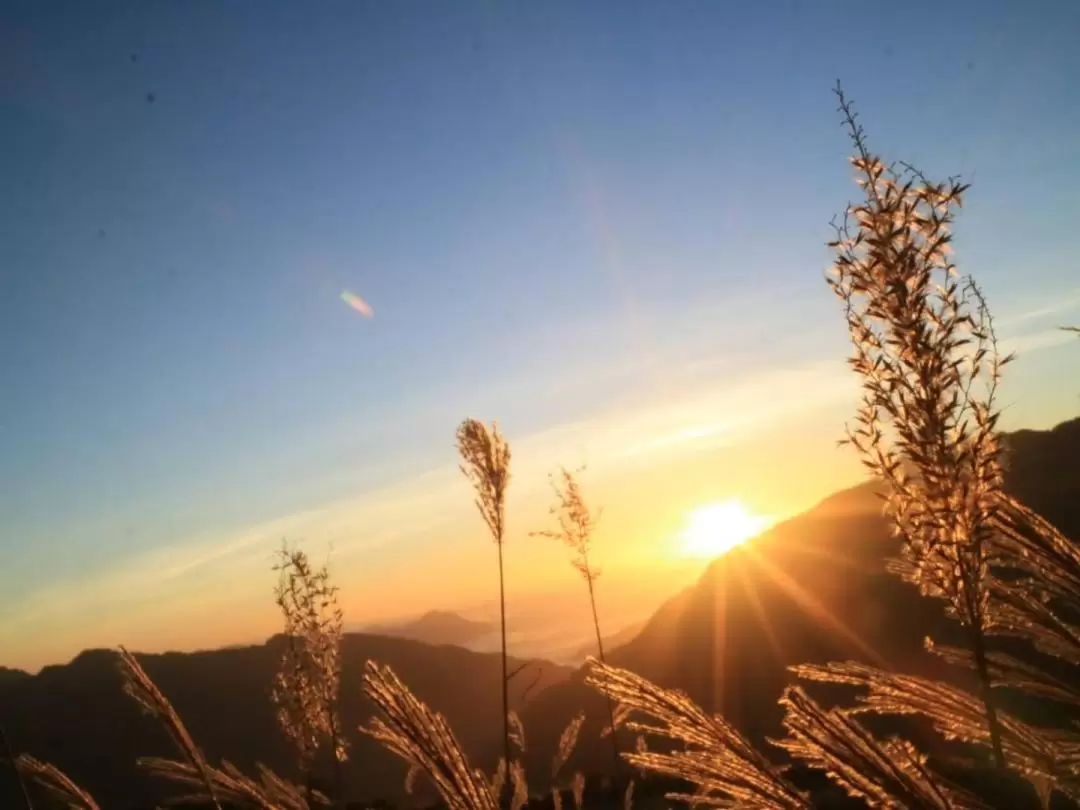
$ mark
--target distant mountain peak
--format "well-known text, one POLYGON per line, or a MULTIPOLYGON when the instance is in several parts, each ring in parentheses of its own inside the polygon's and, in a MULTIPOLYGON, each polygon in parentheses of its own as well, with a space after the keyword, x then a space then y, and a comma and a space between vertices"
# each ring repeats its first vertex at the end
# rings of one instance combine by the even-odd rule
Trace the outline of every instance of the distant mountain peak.
POLYGON ((365 628, 367 632, 424 642, 433 645, 447 645, 466 646, 493 633, 498 628, 492 623, 468 619, 452 611, 440 609, 432 609, 414 619, 393 623, 382 624, 365 628))

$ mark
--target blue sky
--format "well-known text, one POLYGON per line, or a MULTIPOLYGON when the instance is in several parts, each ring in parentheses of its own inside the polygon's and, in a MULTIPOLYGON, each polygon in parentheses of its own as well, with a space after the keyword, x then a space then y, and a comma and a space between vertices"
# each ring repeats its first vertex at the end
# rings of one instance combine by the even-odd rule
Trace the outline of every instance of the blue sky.
POLYGON ((956 235, 961 269, 977 274, 1010 335, 1031 349, 1014 371, 1010 419, 1038 427, 1076 412, 1076 392, 1055 389, 1077 371, 1076 350, 1046 330, 1079 317, 1080 60, 1077 4, 912 3, 896 8, 852 3, 110 3, 5 3, 0 13, 0 386, 0 615, 18 625, 12 640, 96 611, 88 594, 124 565, 144 579, 166 552, 185 572, 230 538, 277 535, 293 516, 402 487, 453 463, 452 429, 463 416, 497 417, 524 446, 580 452, 589 426, 652 424, 662 445, 672 426, 641 417, 692 402, 704 413, 725 389, 840 360, 846 347, 842 323, 822 279, 829 219, 854 193, 831 88, 839 77, 857 103, 875 149, 941 175, 962 172, 975 182, 956 235), (377 314, 366 321, 339 301, 346 287, 368 299, 377 314), (537 438, 573 435, 564 446, 537 438), (30 608, 54 605, 46 621, 30 608))

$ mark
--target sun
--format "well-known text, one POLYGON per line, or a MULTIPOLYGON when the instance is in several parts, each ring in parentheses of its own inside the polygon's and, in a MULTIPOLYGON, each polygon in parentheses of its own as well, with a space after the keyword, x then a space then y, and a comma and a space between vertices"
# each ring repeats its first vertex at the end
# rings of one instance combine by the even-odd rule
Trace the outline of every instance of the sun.
POLYGON ((704 505, 687 514, 686 522, 679 535, 681 553, 685 556, 707 558, 719 556, 736 546, 764 531, 773 521, 769 518, 751 513, 743 504, 736 500, 729 500, 704 505))

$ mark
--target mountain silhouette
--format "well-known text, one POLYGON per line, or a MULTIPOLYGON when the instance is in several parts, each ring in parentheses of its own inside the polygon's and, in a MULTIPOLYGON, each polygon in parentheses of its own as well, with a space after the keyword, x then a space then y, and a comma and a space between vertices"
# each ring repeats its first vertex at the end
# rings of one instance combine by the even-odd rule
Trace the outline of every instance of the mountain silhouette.
MULTIPOLYGON (((632 670, 662 686, 682 690, 705 710, 722 714, 758 743, 779 732, 782 712, 776 701, 790 678, 787 665, 854 659, 927 676, 957 676, 922 648, 925 636, 962 643, 956 624, 945 617, 939 602, 919 596, 916 589, 884 571, 886 562, 899 548, 883 516, 878 484, 870 482, 830 496, 808 512, 783 522, 711 563, 695 585, 667 601, 631 641, 607 653, 608 663, 632 670)), ((1080 456, 1080 418, 1046 431, 1025 430, 1008 436, 1007 489, 1075 539, 1080 535, 1080 478, 1074 460, 1080 456)), ((566 723, 581 709, 588 718, 572 766, 594 774, 612 769, 611 749, 594 743, 608 711, 601 697, 584 683, 580 669, 568 680, 548 688, 526 707, 522 719, 531 741, 531 768, 542 768, 566 723)))
POLYGON ((432 610, 415 619, 400 623, 373 625, 366 627, 364 632, 413 640, 436 646, 443 645, 453 645, 466 647, 479 639, 487 637, 498 630, 498 626, 492 623, 470 620, 450 611, 432 610))
MULTIPOLYGON (((89 650, 65 665, 45 667, 39 674, 0 681, 0 721, 16 753, 27 753, 58 766, 106 807, 118 810, 156 806, 171 794, 169 784, 147 778, 134 766, 137 756, 177 756, 165 731, 141 712, 133 700, 124 694, 115 651, 89 650)), ((344 769, 348 799, 403 801, 406 769, 399 760, 356 729, 370 720, 373 708, 361 692, 363 665, 369 659, 391 666, 417 696, 447 716, 467 753, 490 770, 495 762, 484 762, 486 743, 501 734, 499 711, 500 657, 449 646, 435 647, 414 641, 375 635, 345 634, 342 647, 341 717, 350 746, 350 760, 344 769)), ((277 726, 269 691, 285 640, 279 635, 263 645, 203 652, 136 655, 143 667, 170 700, 212 763, 225 758, 252 775, 258 761, 288 778, 297 779, 294 756, 277 726)), ((571 670, 545 662, 530 662, 511 683, 511 704, 520 708, 524 698, 567 678, 571 670)), ((0 793, 0 807, 17 806, 15 797, 0 793)), ((514 669, 527 662, 513 659, 514 669)))
POLYGON ((22 670, 0 666, 0 694, 6 688, 21 682, 26 679, 32 677, 30 674, 22 670))

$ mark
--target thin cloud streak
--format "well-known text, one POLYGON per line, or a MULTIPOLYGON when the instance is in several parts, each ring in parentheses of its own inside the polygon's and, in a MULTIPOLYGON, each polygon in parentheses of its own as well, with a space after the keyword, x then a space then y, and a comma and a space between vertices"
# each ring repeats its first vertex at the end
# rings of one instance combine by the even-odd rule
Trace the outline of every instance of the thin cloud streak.
POLYGON ((1001 317, 995 319, 999 326, 1007 326, 1035 320, 1042 320, 1054 315, 1059 315, 1080 308, 1080 288, 1074 288, 1065 291, 1052 302, 1029 310, 1017 313, 1008 313, 1001 317))
POLYGON ((1054 328, 1008 338, 1001 340, 1001 351, 1008 353, 1015 353, 1019 356, 1033 353, 1042 349, 1051 348, 1076 341, 1076 333, 1054 328))

